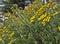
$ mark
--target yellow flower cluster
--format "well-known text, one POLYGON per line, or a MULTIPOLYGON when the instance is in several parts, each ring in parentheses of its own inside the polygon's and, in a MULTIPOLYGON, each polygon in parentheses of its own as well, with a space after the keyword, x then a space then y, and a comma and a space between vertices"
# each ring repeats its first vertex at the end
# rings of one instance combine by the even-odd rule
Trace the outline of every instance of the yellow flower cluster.
POLYGON ((40 22, 44 25, 47 23, 45 22, 49 22, 51 17, 49 12, 48 14, 46 13, 42 15, 38 18, 38 21, 42 21, 40 22))
POLYGON ((54 4, 53 9, 56 9, 57 7, 57 5, 55 5, 54 4))
POLYGON ((45 6, 42 6, 36 13, 36 15, 39 15, 45 11, 45 6))
POLYGON ((8 33, 12 32, 7 29, 6 30, 6 26, 4 27, 2 28, 4 29, 0 29, 0 34, 8 33))
POLYGON ((41 15, 41 13, 42 13, 47 10, 46 9, 46 8, 50 8, 51 3, 47 3, 49 4, 42 5, 42 6, 36 13, 36 15, 41 15))
MULTIPOLYGON (((49 3, 45 4, 44 4, 40 7, 39 5, 39 9, 35 11, 34 15, 35 13, 35 15, 30 18, 30 23, 34 22, 35 17, 38 16, 37 20, 40 21, 42 21, 40 22, 44 25, 48 22, 50 21, 51 17, 52 16, 56 15, 60 12, 56 10, 58 7, 57 3, 55 2, 52 3, 52 0, 49 0, 49 3), (53 12, 52 13, 52 11, 53 11, 53 12), (55 13, 54 14, 54 12, 55 12, 55 13)), ((36 0, 36 1, 37 1, 38 0, 36 0)), ((36 3, 36 2, 35 1, 35 3, 36 3)), ((37 8, 37 7, 36 6, 36 8, 37 8)), ((29 7, 29 9, 30 9, 30 8, 29 7)), ((33 8, 33 10, 34 10, 34 9, 33 8)), ((32 10, 31 9, 31 11, 32 11, 32 10)))
POLYGON ((47 6, 45 7, 49 8, 51 4, 52 3, 49 3, 45 5, 47 6))
MULTIPOLYGON (((38 21, 43 21, 41 22, 43 25, 46 24, 46 22, 49 22, 51 17, 49 12, 47 15, 46 10, 46 8, 50 8, 51 3, 46 4, 42 5, 42 7, 41 7, 37 10, 35 14, 37 15, 35 16, 39 15, 38 21), (45 13, 45 14, 44 15, 44 13, 45 13)), ((30 18, 30 23, 34 22, 35 17, 34 16, 30 18)))
POLYGON ((48 15, 47 17, 42 20, 45 22, 49 22, 51 17, 48 15))
POLYGON ((28 14, 28 15, 32 13, 30 12, 32 12, 37 8, 43 4, 39 1, 41 0, 35 0, 31 5, 27 6, 27 7, 24 11, 24 13, 28 14))
MULTIPOLYGON (((14 42, 16 39, 15 40, 13 36, 15 35, 14 31, 10 31, 10 30, 5 27, 7 26, 2 27, 4 28, 0 28, 0 41, 4 41, 4 39, 7 35, 9 41, 11 42, 10 43, 14 42), (10 41, 11 39, 12 41, 10 41)), ((7 43, 8 43, 8 42, 7 41, 7 43)))
POLYGON ((5 18, 4 22, 7 22, 10 17, 11 19, 12 15, 11 13, 4 13, 3 16, 4 14, 5 18))
POLYGON ((34 22, 35 16, 34 14, 30 19, 30 23, 34 22))
POLYGON ((52 5, 52 9, 55 10, 58 8, 58 4, 55 2, 53 2, 52 5))
POLYGON ((11 15, 8 13, 4 13, 4 16, 9 17, 11 15))
POLYGON ((37 6, 33 4, 29 6, 23 11, 29 15, 36 7, 37 6))
POLYGON ((4 36, 4 33, 7 33, 10 34, 11 37, 16 33, 12 32, 12 31, 10 31, 10 30, 6 29, 6 27, 3 27, 3 29, 0 29, 0 33, 1 35, 4 36), (11 34, 10 33, 11 33, 11 34))
POLYGON ((58 14, 60 12, 56 11, 53 15, 54 16, 58 14))
POLYGON ((11 40, 8 44, 11 44, 15 41, 17 40, 15 39, 11 40))
POLYGON ((39 21, 46 17, 46 15, 42 14, 44 15, 42 15, 38 18, 38 22, 39 21))

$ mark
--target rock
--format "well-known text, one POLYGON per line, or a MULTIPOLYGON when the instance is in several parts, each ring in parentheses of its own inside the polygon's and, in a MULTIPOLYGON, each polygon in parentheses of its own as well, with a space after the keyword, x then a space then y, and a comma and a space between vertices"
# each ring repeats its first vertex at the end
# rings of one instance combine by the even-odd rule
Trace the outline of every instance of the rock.
POLYGON ((4 26, 3 25, 3 23, 0 23, 0 27, 4 26))

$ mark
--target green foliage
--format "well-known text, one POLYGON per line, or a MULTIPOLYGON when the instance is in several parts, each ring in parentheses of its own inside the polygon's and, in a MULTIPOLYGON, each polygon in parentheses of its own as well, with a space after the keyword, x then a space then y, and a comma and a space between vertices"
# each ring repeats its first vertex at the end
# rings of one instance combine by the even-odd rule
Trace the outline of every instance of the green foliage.
MULTIPOLYGON (((46 7, 47 9, 44 11, 43 13, 40 11, 41 13, 40 14, 42 13, 42 14, 44 14, 44 12, 46 13, 46 12, 52 13, 50 14, 51 15, 51 18, 49 22, 46 22, 46 25, 41 24, 41 21, 40 22, 37 20, 38 16, 36 15, 36 11, 37 11, 36 8, 29 15, 26 13, 26 11, 24 12, 24 10, 19 10, 19 8, 16 7, 15 9, 10 9, 13 10, 13 16, 11 15, 11 18, 9 17, 9 19, 6 22, 4 22, 4 25, 10 30, 15 32, 14 38, 16 38, 16 41, 15 42, 13 42, 13 44, 43 44, 44 43, 44 44, 60 44, 60 29, 58 29, 58 26, 60 26, 60 18, 59 18, 60 17, 60 13, 57 14, 57 15, 54 16, 53 15, 55 11, 60 11, 60 9, 56 9, 54 10, 52 9, 51 11, 49 11, 49 8, 46 7), (34 19, 35 21, 31 23, 30 23, 30 19, 32 15, 36 15, 36 19, 34 19), (14 16, 17 15, 17 17, 14 16)), ((45 6, 43 5, 41 7, 40 6, 38 7, 38 10, 39 10, 39 7, 40 9, 45 6)), ((48 3, 49 4, 49 3, 48 3)), ((40 4, 39 5, 40 5, 40 4)), ((59 6, 60 6, 60 5, 59 6)), ((49 7, 49 6, 48 6, 49 7)), ((59 8, 59 7, 58 7, 59 8)), ((30 12, 30 11, 29 11, 30 12)), ((44 16, 43 16, 44 17, 44 16)))

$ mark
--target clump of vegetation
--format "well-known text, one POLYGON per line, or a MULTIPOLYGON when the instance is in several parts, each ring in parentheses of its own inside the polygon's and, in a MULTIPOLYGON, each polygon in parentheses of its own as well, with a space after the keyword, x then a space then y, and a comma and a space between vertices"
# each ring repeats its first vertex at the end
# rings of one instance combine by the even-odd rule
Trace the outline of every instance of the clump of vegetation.
MULTIPOLYGON (((5 32, 3 29, 3 28, 6 29, 7 29, 7 33, 6 34, 7 34, 9 30, 9 34, 8 35, 10 36, 7 37, 10 37, 11 34, 12 36, 12 41, 14 39, 14 41, 10 42, 12 43, 10 44, 60 44, 60 17, 59 19, 60 15, 59 16, 60 13, 59 4, 55 3, 57 2, 52 2, 52 0, 49 0, 49 3, 43 4, 41 0, 36 0, 33 2, 34 3, 29 6, 28 7, 27 9, 23 10, 19 10, 19 8, 15 5, 14 5, 10 8, 13 13, 7 13, 6 15, 6 13, 3 15, 8 16, 8 19, 4 21, 4 26, 2 28, 1 34, 3 30, 5 32)), ((0 43, 6 43, 6 44, 10 43, 9 41, 9 39, 8 40, 6 39, 2 39, 8 36, 7 35, 6 36, 2 38, 2 36, 0 36, 0 41, 4 40, 3 41, 3 42, 0 43)), ((3 35, 2 33, 1 35, 3 35)))

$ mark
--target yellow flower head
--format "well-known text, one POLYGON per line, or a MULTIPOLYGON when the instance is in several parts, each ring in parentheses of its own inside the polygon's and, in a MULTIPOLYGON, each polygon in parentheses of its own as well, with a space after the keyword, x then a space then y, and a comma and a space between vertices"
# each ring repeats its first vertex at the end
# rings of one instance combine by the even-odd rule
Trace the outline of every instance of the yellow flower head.
POLYGON ((53 16, 58 14, 59 12, 58 11, 54 13, 53 16))
POLYGON ((60 31, 60 26, 58 26, 58 30, 60 31))
POLYGON ((46 23, 44 22, 40 22, 43 24, 44 27, 46 23))
POLYGON ((45 5, 41 7, 36 13, 36 15, 39 15, 45 11, 45 5))
POLYGON ((42 14, 44 15, 41 15, 38 19, 38 21, 42 20, 45 16, 46 18, 46 15, 42 14))
POLYGON ((49 8, 50 7, 50 3, 49 3, 45 6, 49 8))
POLYGON ((34 20, 30 20, 30 23, 34 22, 34 20))
POLYGON ((54 9, 58 8, 57 5, 54 5, 53 8, 54 9))
POLYGON ((1 37, 0 40, 1 41, 3 41, 1 37))
POLYGON ((12 37, 15 33, 13 32, 9 35, 12 37))
POLYGON ((4 13, 3 15, 7 17, 11 16, 10 15, 10 13, 4 13))
POLYGON ((30 20, 35 19, 35 15, 33 15, 30 19, 30 20))

